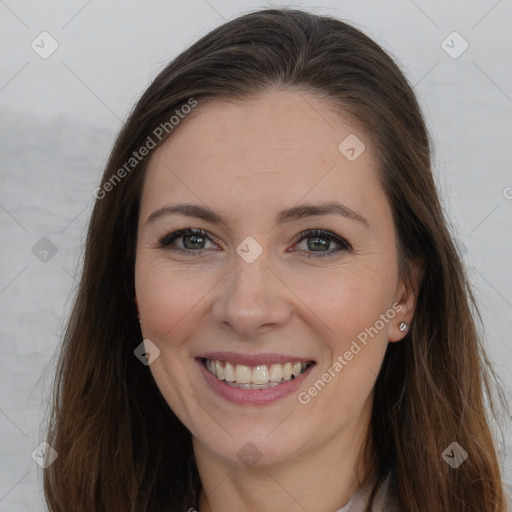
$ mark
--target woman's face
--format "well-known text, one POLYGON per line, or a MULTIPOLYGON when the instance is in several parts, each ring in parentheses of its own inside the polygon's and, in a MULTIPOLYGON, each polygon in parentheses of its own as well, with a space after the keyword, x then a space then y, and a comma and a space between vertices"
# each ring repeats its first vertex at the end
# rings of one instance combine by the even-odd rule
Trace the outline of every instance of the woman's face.
POLYGON ((388 342, 402 339, 398 324, 412 315, 408 293, 398 275, 396 242, 390 206, 377 178, 376 158, 366 135, 314 95, 281 90, 237 103, 216 101, 200 106, 152 156, 142 193, 136 260, 136 296, 144 338, 157 346, 161 354, 148 366, 165 400, 193 435, 195 448, 230 463, 278 463, 320 450, 346 447, 368 427, 373 388, 388 342), (209 358, 220 371, 214 376, 204 365, 209 358), (171 232, 188 228, 201 231, 172 237, 171 232))

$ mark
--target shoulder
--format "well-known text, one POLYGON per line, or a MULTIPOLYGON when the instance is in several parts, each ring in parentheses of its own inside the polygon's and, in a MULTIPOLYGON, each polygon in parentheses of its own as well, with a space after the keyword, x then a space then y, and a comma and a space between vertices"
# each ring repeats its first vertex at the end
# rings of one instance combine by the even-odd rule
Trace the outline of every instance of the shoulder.
POLYGON ((399 499, 395 476, 394 472, 390 471, 387 475, 377 492, 375 500, 375 504, 371 511, 380 512, 404 512, 404 510, 399 499))

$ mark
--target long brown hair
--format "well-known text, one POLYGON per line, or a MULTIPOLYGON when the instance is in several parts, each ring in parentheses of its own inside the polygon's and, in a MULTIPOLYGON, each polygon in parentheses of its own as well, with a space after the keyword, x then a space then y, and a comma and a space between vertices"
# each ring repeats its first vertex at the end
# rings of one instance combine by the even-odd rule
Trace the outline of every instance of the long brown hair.
POLYGON ((192 451, 191 436, 163 399, 149 370, 133 354, 142 340, 134 300, 134 266, 140 196, 149 156, 135 163, 129 159, 152 139, 156 148, 172 134, 172 129, 154 132, 186 105, 222 98, 242 100, 274 87, 313 92, 362 125, 379 157, 380 179, 392 208, 399 247, 401 276, 407 278, 411 260, 422 261, 424 272, 411 329, 402 342, 389 344, 376 385, 370 432, 378 467, 393 469, 400 500, 407 511, 504 512, 505 501, 498 460, 487 417, 486 396, 492 405, 495 374, 487 361, 477 327, 478 313, 458 254, 448 230, 432 176, 429 137, 414 92, 392 58, 362 32, 339 20, 290 9, 271 9, 246 14, 213 30, 190 47, 163 69, 139 100, 118 137, 106 167, 88 229, 82 275, 64 338, 53 390, 52 413, 48 423, 47 441, 58 453, 58 458, 44 472, 44 490, 51 512, 132 511, 183 511, 196 506, 200 482, 192 451), (454 440, 468 452, 467 460, 455 470, 444 461, 441 454, 454 440))

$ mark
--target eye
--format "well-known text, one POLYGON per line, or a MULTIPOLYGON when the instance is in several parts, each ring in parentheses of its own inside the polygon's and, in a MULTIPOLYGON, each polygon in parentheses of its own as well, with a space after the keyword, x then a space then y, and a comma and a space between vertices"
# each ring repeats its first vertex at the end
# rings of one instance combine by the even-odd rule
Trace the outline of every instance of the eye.
POLYGON ((344 239, 338 235, 322 229, 308 229, 298 234, 296 238, 297 241, 296 248, 299 242, 306 241, 306 249, 300 249, 310 253, 305 256, 314 258, 331 256, 335 253, 341 251, 348 251, 352 249, 351 245, 344 239), (338 248, 330 249, 332 240, 338 245, 338 248))
MULTIPOLYGON (((308 229, 298 234, 295 238, 295 248, 303 241, 307 241, 304 248, 298 250, 307 253, 305 257, 311 257, 315 258, 331 256, 335 253, 341 251, 348 251, 352 249, 351 245, 344 239, 340 236, 323 229, 308 229), (331 249, 332 241, 336 244, 337 248, 331 249)), ((197 256, 201 254, 202 250, 207 249, 205 245, 208 241, 216 247, 210 239, 207 232, 200 229, 196 229, 189 227, 171 232, 160 239, 160 248, 169 249, 185 254, 190 255, 197 256), (178 247, 170 247, 174 244, 178 245, 178 247)))
POLYGON ((194 229, 189 227, 169 233, 160 240, 160 248, 168 248, 176 241, 181 240, 181 246, 173 249, 186 254, 190 254, 195 256, 199 254, 201 250, 205 249, 205 243, 208 241, 212 243, 208 236, 207 232, 200 229, 194 229))

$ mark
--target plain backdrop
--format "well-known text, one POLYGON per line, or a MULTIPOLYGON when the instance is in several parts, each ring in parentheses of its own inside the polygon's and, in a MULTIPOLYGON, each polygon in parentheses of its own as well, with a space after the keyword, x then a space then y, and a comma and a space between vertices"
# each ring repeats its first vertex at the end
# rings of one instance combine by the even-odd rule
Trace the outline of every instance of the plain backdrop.
MULTIPOLYGON (((42 469, 32 460, 31 453, 42 441, 41 425, 45 414, 55 355, 76 285, 87 224, 94 201, 93 190, 97 186, 114 139, 136 100, 166 63, 214 27, 245 12, 285 4, 227 0, 152 1, 144 2, 112 0, 28 1, 0 0, 0 163, 0 232, 2 247, 0 255, 0 323, 1 345, 0 372, 0 511, 45 511, 42 489, 42 469), (41 247, 50 251, 41 256, 41 247)), ((334 16, 356 25, 396 57, 416 91, 432 133, 436 177, 448 217, 467 266, 483 316, 489 353, 504 383, 509 401, 512 382, 512 273, 510 267, 512 248, 512 201, 511 142, 512 86, 511 82, 512 8, 511 0, 471 0, 444 2, 440 0, 338 1, 295 3, 288 5, 334 16)), ((509 428, 498 440, 500 452, 512 452, 512 436, 509 428)), ((506 479, 511 482, 511 457, 506 455, 506 479)))

